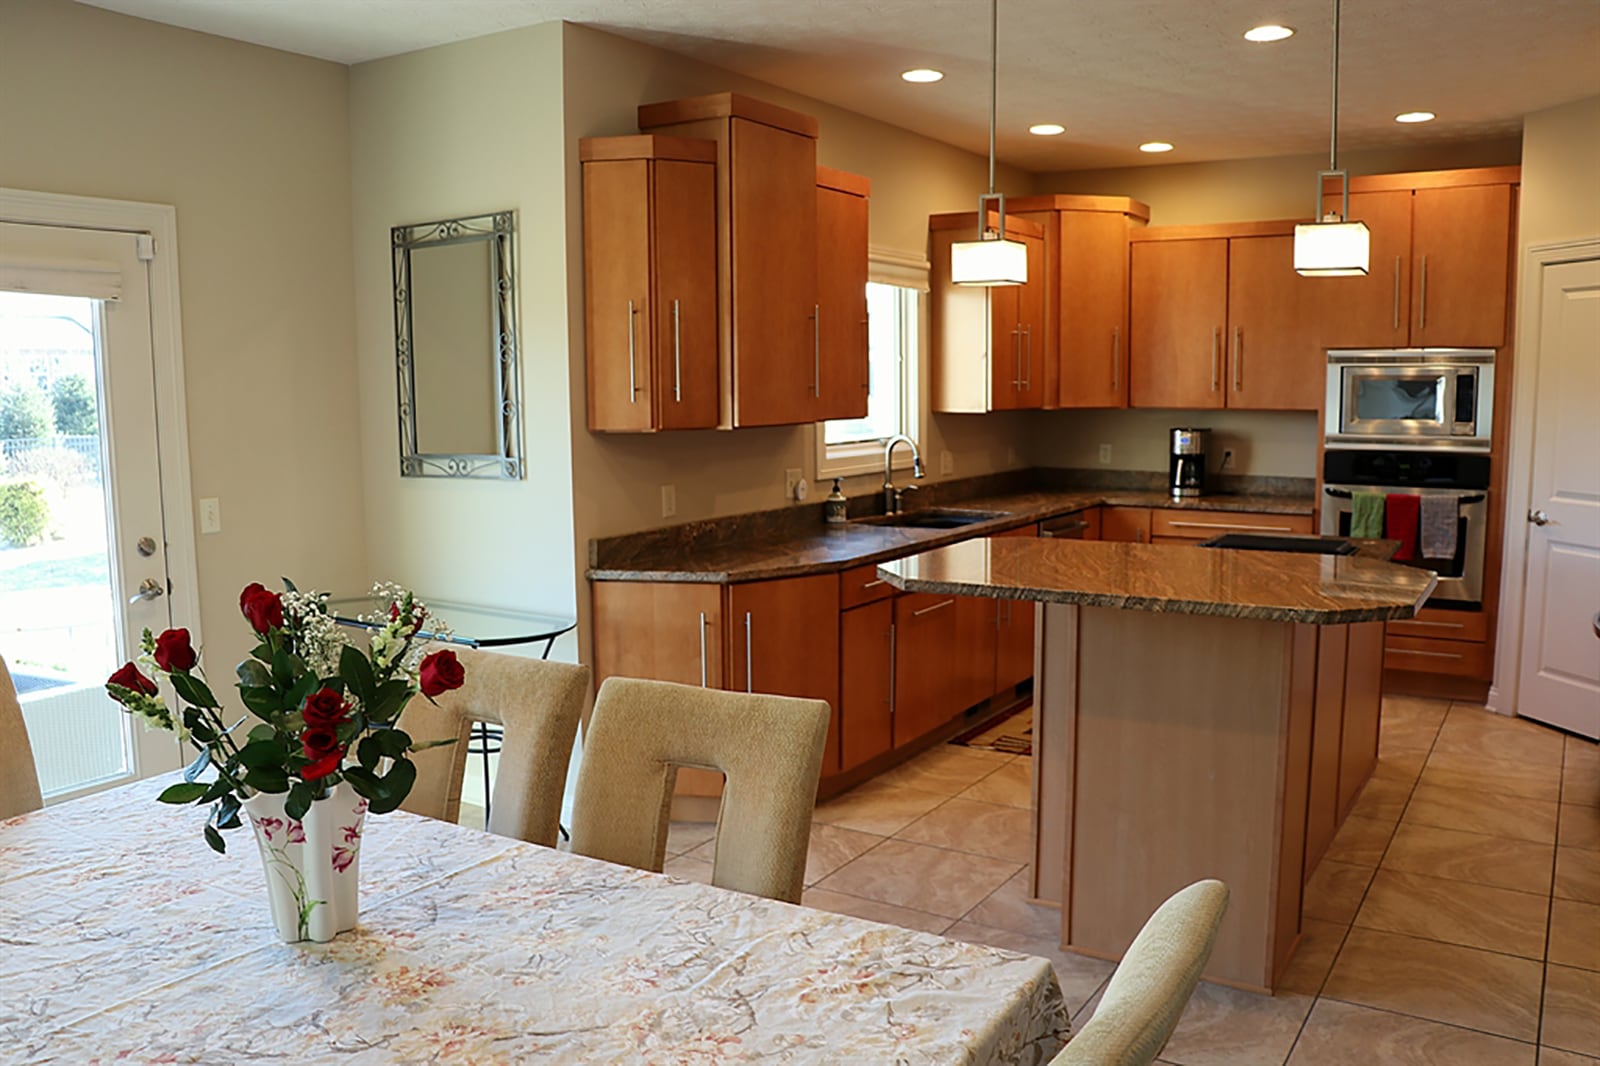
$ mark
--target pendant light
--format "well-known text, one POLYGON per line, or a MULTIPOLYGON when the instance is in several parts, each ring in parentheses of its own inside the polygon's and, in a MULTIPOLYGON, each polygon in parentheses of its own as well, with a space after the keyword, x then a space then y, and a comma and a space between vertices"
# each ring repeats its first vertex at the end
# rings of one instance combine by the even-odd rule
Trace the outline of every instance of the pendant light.
POLYGON ((1305 276, 1365 276, 1368 272, 1370 249, 1370 232, 1363 222, 1347 221, 1349 212, 1349 173, 1338 168, 1337 153, 1338 91, 1340 21, 1340 0, 1333 0, 1332 101, 1329 170, 1318 171, 1316 208, 1313 217, 1320 221, 1295 226, 1294 263, 1296 272, 1305 276), (1339 178, 1341 187, 1342 206, 1340 211, 1323 211, 1324 180, 1329 177, 1339 178))
POLYGON ((997 0, 991 0, 991 72, 989 130, 989 193, 979 197, 978 218, 978 240, 952 244, 951 279, 954 284, 992 287, 1024 284, 1027 280, 1027 251, 1025 245, 1005 238, 1005 196, 995 192, 995 174, 996 162, 995 143, 997 76, 997 0), (988 206, 991 201, 997 204, 998 230, 992 235, 988 227, 988 206))

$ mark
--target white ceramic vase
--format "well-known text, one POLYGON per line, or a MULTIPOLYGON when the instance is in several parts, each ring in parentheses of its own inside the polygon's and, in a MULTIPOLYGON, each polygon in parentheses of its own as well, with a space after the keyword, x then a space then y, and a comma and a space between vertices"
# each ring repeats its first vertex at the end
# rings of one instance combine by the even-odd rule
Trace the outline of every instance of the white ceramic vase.
POLYGON ((250 820, 263 863, 269 903, 275 927, 284 942, 325 942, 356 925, 359 915, 359 867, 360 843, 368 802, 342 781, 326 797, 316 799, 302 821, 291 820, 284 811, 287 794, 258 793, 242 802, 250 820))

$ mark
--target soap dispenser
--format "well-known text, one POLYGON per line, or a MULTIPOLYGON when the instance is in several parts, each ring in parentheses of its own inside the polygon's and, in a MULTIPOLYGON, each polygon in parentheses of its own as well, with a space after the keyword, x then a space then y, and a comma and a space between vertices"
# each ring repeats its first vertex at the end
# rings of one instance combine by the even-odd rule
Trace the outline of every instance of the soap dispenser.
POLYGON ((824 507, 825 521, 829 524, 844 524, 847 520, 848 501, 842 490, 839 478, 835 478, 832 485, 832 489, 825 501, 824 507))

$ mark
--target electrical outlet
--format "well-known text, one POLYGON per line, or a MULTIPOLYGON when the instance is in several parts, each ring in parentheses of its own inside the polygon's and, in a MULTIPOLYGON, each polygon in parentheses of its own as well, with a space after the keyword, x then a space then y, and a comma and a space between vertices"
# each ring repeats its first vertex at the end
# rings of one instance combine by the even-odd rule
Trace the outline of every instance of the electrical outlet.
POLYGON ((1109 465, 1112 461, 1113 452, 1111 443, 1101 443, 1098 448, 1098 461, 1100 465, 1109 465))
POLYGON ((202 534, 216 534, 221 532, 220 504, 218 498, 203 498, 199 501, 200 517, 200 529, 202 534))
POLYGON ((941 476, 946 476, 953 475, 955 467, 953 453, 948 450, 942 450, 940 454, 940 472, 941 476))
POLYGON ((1233 450, 1224 450, 1223 457, 1219 469, 1223 470, 1227 470, 1232 467, 1233 459, 1233 450))
POLYGON ((799 468, 786 468, 785 473, 785 500, 791 500, 796 498, 796 488, 803 478, 803 471, 799 468))
POLYGON ((676 513, 676 506, 675 485, 667 484, 661 486, 661 509, 662 517, 673 517, 676 513))

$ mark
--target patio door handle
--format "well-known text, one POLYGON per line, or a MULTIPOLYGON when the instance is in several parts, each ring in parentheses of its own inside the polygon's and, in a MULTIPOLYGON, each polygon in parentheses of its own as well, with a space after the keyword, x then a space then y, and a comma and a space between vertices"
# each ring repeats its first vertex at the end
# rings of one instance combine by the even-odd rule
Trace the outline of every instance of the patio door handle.
POLYGON ((129 605, 134 605, 144 601, 153 600, 163 596, 165 591, 161 584, 152 578, 145 578, 140 584, 136 593, 130 597, 128 601, 129 605))

